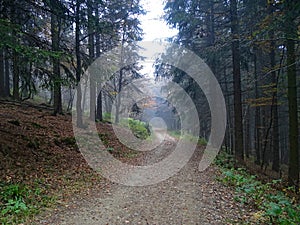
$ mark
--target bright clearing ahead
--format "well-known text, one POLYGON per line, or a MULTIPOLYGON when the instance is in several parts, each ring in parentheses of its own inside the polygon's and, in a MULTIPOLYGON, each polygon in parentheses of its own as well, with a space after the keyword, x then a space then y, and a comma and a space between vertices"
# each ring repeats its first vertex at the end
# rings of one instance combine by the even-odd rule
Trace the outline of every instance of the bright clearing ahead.
POLYGON ((163 0, 142 0, 141 2, 143 6, 144 9, 146 10, 147 14, 141 17, 142 28, 144 32, 144 41, 151 41, 159 39, 159 40, 163 40, 170 37, 174 36, 177 34, 177 30, 173 29, 170 28, 162 18, 164 5, 163 0))

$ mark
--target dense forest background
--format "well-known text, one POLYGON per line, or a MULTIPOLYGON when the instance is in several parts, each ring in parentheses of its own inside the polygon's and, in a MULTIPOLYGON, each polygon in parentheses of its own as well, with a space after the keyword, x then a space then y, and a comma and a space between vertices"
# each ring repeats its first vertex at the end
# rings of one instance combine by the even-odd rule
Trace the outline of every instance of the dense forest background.
MULTIPOLYGON (((288 173, 290 185, 298 186, 299 182, 299 65, 299 24, 300 2, 287 0, 283 1, 270 0, 240 1, 191 0, 191 1, 177 0, 179 1, 167 1, 165 8, 165 18, 169 25, 179 30, 178 35, 171 40, 195 52, 205 60, 219 81, 226 99, 228 120, 227 129, 224 145, 228 152, 234 155, 241 163, 254 162, 265 172, 269 169, 273 170, 278 178, 288 173)), ((162 65, 158 62, 156 66, 157 77, 170 77, 179 84, 192 96, 197 106, 201 125, 200 133, 203 137, 208 138, 210 127, 210 115, 206 98, 200 93, 196 83, 183 72, 175 68, 171 68, 167 65, 162 65)), ((172 54, 182 54, 169 49, 172 54)))
MULTIPOLYGON (((299 60, 300 2, 291 0, 240 0, 170 0, 165 2, 165 19, 170 26, 178 29, 178 35, 168 40, 190 49, 204 59, 214 73, 222 87, 227 104, 228 122, 224 145, 229 154, 234 154, 240 163, 253 161, 264 170, 271 169, 280 177, 288 175, 289 184, 298 188, 299 184, 299 60)), ((32 99, 52 105, 54 115, 61 114, 72 109, 74 90, 77 89, 77 113, 77 126, 83 126, 81 117, 85 104, 80 104, 86 93, 77 84, 81 81, 83 73, 94 60, 118 45, 124 45, 142 40, 142 30, 140 26, 139 15, 145 14, 138 0, 119 1, 115 0, 47 0, 36 1, 28 0, 0 0, 0 97, 21 101, 32 99)), ((123 86, 140 77, 140 65, 137 63, 121 69, 104 87, 99 83, 85 81, 90 88, 89 96, 95 96, 89 104, 91 120, 102 120, 104 111, 108 112, 112 102, 123 86)), ((206 100, 193 80, 181 71, 158 62, 156 66, 157 77, 166 77, 180 84, 193 99, 199 112, 201 127, 200 133, 203 138, 208 138, 210 127, 210 114, 206 100)), ((141 59, 136 53, 136 62, 141 59)))

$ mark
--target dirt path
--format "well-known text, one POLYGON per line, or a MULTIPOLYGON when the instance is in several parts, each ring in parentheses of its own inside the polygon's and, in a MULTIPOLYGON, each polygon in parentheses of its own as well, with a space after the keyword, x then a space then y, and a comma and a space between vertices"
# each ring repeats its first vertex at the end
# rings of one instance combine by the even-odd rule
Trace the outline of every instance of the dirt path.
MULTIPOLYGON (((216 168, 212 167, 202 173, 198 171, 198 163, 201 156, 201 149, 197 149, 193 157, 187 165, 175 176, 158 184, 144 187, 131 187, 115 184, 109 184, 104 190, 100 190, 93 197, 79 198, 69 203, 67 208, 54 212, 47 218, 39 219, 35 224, 75 224, 81 225, 86 224, 90 225, 97 224, 103 225, 108 224, 116 225, 120 224, 149 224, 153 225, 170 224, 174 225, 189 224, 229 224, 246 214, 242 207, 233 200, 233 195, 232 191, 215 180, 216 168)), ((143 158, 143 164, 158 162, 168 154, 174 143, 169 139, 163 143, 161 147, 150 153, 143 158)))

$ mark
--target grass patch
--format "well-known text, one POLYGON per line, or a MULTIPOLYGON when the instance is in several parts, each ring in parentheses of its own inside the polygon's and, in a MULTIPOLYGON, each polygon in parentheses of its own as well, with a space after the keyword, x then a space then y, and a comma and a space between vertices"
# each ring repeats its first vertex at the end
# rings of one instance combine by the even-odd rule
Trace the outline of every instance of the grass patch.
POLYGON ((176 131, 173 130, 168 132, 170 136, 174 137, 179 139, 181 136, 181 131, 176 130, 176 131))
POLYGON ((28 219, 32 217, 39 212, 41 208, 46 207, 54 202, 54 198, 49 197, 45 192, 45 190, 37 186, 32 188, 23 184, 8 183, 0 182, 0 211, 1 215, 0 220, 1 224, 19 224, 24 222, 28 219))
POLYGON ((198 140, 196 139, 198 138, 190 134, 183 134, 182 136, 181 131, 169 131, 170 136, 177 138, 177 139, 182 138, 185 140, 191 141, 194 142, 198 141, 197 142, 199 146, 200 145, 203 146, 207 145, 207 143, 208 143, 206 139, 202 137, 199 137, 198 140))

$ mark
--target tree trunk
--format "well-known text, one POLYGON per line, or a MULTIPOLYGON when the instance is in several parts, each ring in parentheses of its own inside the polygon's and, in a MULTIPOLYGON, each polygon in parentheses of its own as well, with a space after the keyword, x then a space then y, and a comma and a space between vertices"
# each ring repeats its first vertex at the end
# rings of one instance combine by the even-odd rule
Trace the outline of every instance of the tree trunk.
MULTIPOLYGON (((52 58, 53 70, 53 81, 52 79, 53 85, 53 93, 54 111, 54 115, 58 114, 62 114, 62 106, 61 85, 60 64, 60 60, 57 56, 52 58)), ((53 13, 51 15, 51 31, 52 47, 52 51, 57 52, 61 49, 59 49, 60 36, 60 22, 58 16, 53 13)), ((55 7, 56 6, 51 5, 52 11, 55 7)))
POLYGON ((242 112, 241 86, 240 62, 240 61, 239 26, 238 16, 237 11, 237 0, 230 0, 231 22, 232 44, 232 51, 233 73, 234 96, 234 124, 235 140, 235 144, 234 148, 235 152, 236 159, 243 161, 244 159, 244 152, 243 135, 242 112))
POLYGON ((19 100, 20 99, 19 88, 19 84, 20 80, 19 75, 19 58, 18 54, 14 49, 13 56, 13 97, 15 100, 19 100))
POLYGON ((272 81, 274 84, 273 103, 271 107, 272 107, 272 117, 273 121, 272 134, 272 147, 273 151, 272 166, 272 170, 279 172, 280 166, 279 142, 279 132, 278 111, 278 102, 277 98, 278 80, 275 69, 276 64, 275 57, 275 43, 273 40, 271 43, 271 47, 272 49, 270 53, 271 69, 272 71, 273 69, 272 76, 272 81))
POLYGON ((250 158, 251 142, 251 136, 250 121, 251 117, 250 113, 250 109, 248 106, 247 109, 245 121, 245 153, 247 158, 250 158))
MULTIPOLYGON (((209 0, 209 9, 210 9, 207 16, 207 24, 209 35, 209 45, 213 47, 215 44, 215 11, 214 7, 215 1, 209 0)), ((210 52, 211 56, 208 62, 212 71, 216 76, 217 74, 217 58, 215 52, 210 52)))
MULTIPOLYGON (((98 89, 97 104, 97 108, 96 112, 97 114, 97 118, 99 121, 103 121, 103 104, 102 89, 100 81, 98 83, 98 89)), ((96 34, 96 56, 97 58, 101 56, 100 35, 98 31, 96 34)), ((99 15, 99 7, 96 7, 96 15, 99 15)), ((97 26, 98 28, 99 26, 99 20, 98 18, 96 22, 97 26)))
POLYGON ((8 54, 8 50, 6 47, 5 56, 5 96, 8 97, 10 96, 10 66, 8 54))
POLYGON ((288 74, 288 88, 289 122, 289 140, 290 144, 289 149, 290 149, 289 156, 289 184, 298 187, 299 183, 299 165, 298 132, 298 126, 297 103, 297 85, 296 87, 297 82, 296 75, 295 52, 295 44, 293 40, 287 40, 288 74))
MULTIPOLYGON (((231 154, 232 154, 233 148, 233 138, 234 140, 233 134, 232 123, 233 125, 232 118, 232 111, 230 98, 232 98, 228 95, 226 95, 225 98, 225 100, 227 104, 227 132, 226 132, 227 134, 229 150, 228 153, 231 154)), ((224 69, 224 77, 225 89, 225 93, 229 93, 228 82, 227 78, 226 67, 224 69)))
POLYGON ((285 5, 286 3, 286 14, 285 23, 286 31, 285 36, 286 34, 287 62, 288 90, 288 97, 289 119, 289 166, 288 179, 289 185, 296 187, 297 192, 298 191, 299 185, 299 159, 298 126, 298 120, 297 95, 297 83, 296 62, 295 45, 295 41, 298 37, 297 31, 297 27, 294 21, 294 1, 290 0, 286 0, 285 5))
MULTIPOLYGON (((118 82, 117 90, 118 94, 116 100, 116 108, 115 123, 119 123, 119 118, 121 102, 121 93, 122 89, 123 75, 123 68, 121 68, 119 73, 118 82)), ((124 53, 125 35, 125 30, 123 30, 122 40, 121 51, 121 58, 120 62, 122 66, 124 62, 124 53)))
MULTIPOLYGON (((94 39, 94 31, 93 12, 93 2, 92 0, 88 0, 88 36, 89 34, 88 43, 89 53, 89 57, 90 65, 93 61, 95 56, 94 52, 95 48, 94 39)), ((96 100, 96 85, 95 74, 90 74, 90 99, 90 120, 95 121, 96 100)))
POLYGON ((4 61, 4 53, 3 49, 0 49, 0 97, 5 97, 5 76, 4 61))
POLYGON ((81 86, 85 86, 83 88, 82 103, 82 111, 85 112, 87 104, 86 105, 87 97, 87 91, 89 84, 88 80, 87 82, 86 82, 81 86))
POLYGON ((118 94, 116 100, 116 108, 115 123, 119 123, 120 105, 121 107, 121 93, 122 89, 123 73, 123 69, 120 69, 119 77, 118 82, 118 94))
POLYGON ((102 92, 100 89, 97 99, 97 110, 96 119, 100 121, 103 121, 102 105, 102 92))
POLYGON ((295 52, 295 45, 294 40, 288 38, 287 43, 287 59, 288 73, 287 71, 288 79, 288 95, 289 117, 289 185, 294 185, 292 186, 298 187, 299 183, 299 166, 298 131, 298 126, 297 103, 297 87, 296 70, 295 57, 296 59, 295 52))
MULTIPOLYGON (((20 74, 19 69, 20 71, 19 65, 20 61, 18 53, 17 54, 16 50, 13 50, 12 56, 13 64, 13 99, 18 100, 20 99, 19 88, 20 77, 19 76, 20 74)), ((16 8, 12 7, 11 8, 11 15, 12 23, 15 24, 19 24, 18 13, 16 8)), ((19 44, 17 38, 18 36, 16 31, 15 30, 12 32, 12 36, 15 37, 14 42, 13 44, 16 46, 19 44)), ((16 2, 12 3, 15 4, 15 3, 16 2)))
MULTIPOLYGON (((261 163, 261 144, 260 125, 261 127, 260 118, 261 114, 260 110, 260 106, 255 106, 255 136, 254 134, 255 140, 255 152, 256 158, 255 163, 258 165, 262 164, 261 163)), ((257 51, 255 51, 254 56, 254 68, 255 86, 255 99, 256 99, 260 98, 258 86, 259 87, 257 63, 257 51)))
POLYGON ((75 44, 76 60, 77 64, 76 69, 77 93, 76 107, 77 117, 77 126, 79 127, 83 127, 82 110, 81 104, 82 98, 82 92, 80 82, 82 70, 81 62, 80 47, 80 0, 76 0, 76 10, 75 21, 76 25, 75 32, 75 44))
MULTIPOLYGON (((279 135, 278 108, 277 92, 278 86, 278 77, 277 77, 275 69, 276 65, 276 54, 275 50, 276 48, 276 44, 274 35, 274 31, 272 28, 269 33, 271 41, 270 42, 270 46, 271 50, 269 55, 270 57, 270 67, 272 79, 272 81, 274 92, 272 98, 272 103, 271 107, 272 115, 271 114, 272 120, 272 139, 271 137, 272 143, 271 147, 272 151, 272 170, 279 172, 280 163, 279 148, 279 135)), ((271 17, 272 19, 274 15, 273 16, 274 9, 273 4, 269 5, 269 13, 271 17)))

